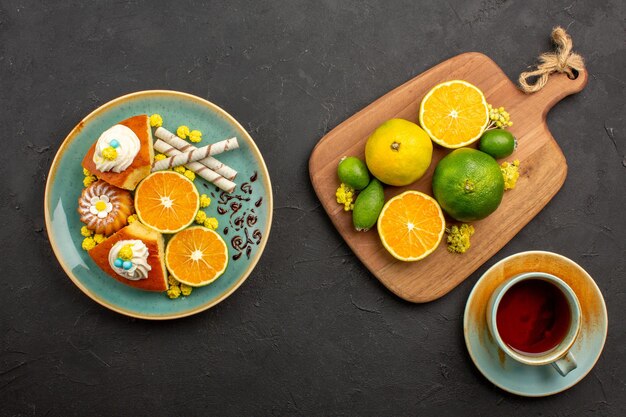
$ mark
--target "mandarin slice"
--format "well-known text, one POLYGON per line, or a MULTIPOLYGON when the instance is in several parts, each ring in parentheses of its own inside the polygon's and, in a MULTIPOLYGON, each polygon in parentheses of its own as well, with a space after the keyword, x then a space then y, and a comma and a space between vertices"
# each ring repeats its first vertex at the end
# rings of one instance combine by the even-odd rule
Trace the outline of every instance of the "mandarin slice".
POLYGON ((446 148, 457 148, 469 145, 479 139, 489 124, 489 115, 488 106, 483 93, 475 86, 459 79, 439 84, 429 91, 421 102, 419 113, 420 126, 426 131, 434 142, 446 148))
POLYGON ((391 199, 384 206, 378 220, 377 226, 378 232, 384 247, 396 258, 403 261, 416 261, 424 258, 434 251, 442 240, 445 228, 445 220, 440 206, 432 197, 417 191, 407 191, 391 199))
POLYGON ((228 264, 228 251, 226 243, 217 232, 201 226, 195 226, 184 230, 173 236, 168 243, 165 254, 165 262, 170 274, 180 282, 195 287, 203 286, 213 282, 223 274, 228 264))
POLYGON ((160 171, 152 174, 145 178, 138 186, 135 193, 135 210, 140 220, 145 224, 162 233, 175 233, 190 225, 193 221, 199 208, 199 194, 193 182, 177 172, 171 171, 160 171))

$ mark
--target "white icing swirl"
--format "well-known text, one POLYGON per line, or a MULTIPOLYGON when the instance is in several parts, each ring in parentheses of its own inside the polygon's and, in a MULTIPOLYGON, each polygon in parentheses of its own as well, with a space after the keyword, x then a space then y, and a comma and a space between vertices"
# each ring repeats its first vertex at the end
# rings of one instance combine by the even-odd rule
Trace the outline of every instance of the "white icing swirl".
POLYGON ((140 240, 122 240, 113 245, 110 251, 108 258, 111 268, 119 275, 129 280, 136 281, 136 280, 145 279, 148 277, 148 272, 152 269, 147 260, 149 253, 147 246, 140 240), (132 266, 128 270, 115 266, 115 261, 119 256, 119 252, 124 245, 131 245, 133 255, 131 260, 132 266))
POLYGON ((123 125, 118 124, 103 132, 97 141, 93 159, 97 169, 101 172, 112 171, 116 173, 122 172, 129 167, 139 151, 140 147, 140 141, 136 134, 129 128, 123 125), (118 156, 113 160, 109 160, 103 157, 103 150, 111 146, 110 144, 115 139, 119 145, 115 148, 118 156))

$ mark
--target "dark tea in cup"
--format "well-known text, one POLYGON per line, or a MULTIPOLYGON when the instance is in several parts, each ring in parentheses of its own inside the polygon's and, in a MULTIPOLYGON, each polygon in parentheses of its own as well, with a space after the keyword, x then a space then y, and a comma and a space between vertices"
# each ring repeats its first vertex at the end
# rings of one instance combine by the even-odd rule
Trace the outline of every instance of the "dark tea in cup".
POLYGON ((576 294, 568 284, 559 277, 541 271, 523 273, 504 279, 493 292, 489 300, 486 315, 489 332, 498 346, 506 355, 523 364, 534 366, 552 365, 560 375, 565 376, 578 367, 571 350, 578 337, 581 321, 581 308, 576 294))
POLYGON ((523 353, 536 354, 547 352, 556 347, 564 340, 571 325, 571 315, 570 306, 566 297, 562 290, 547 280, 531 278, 516 283, 507 290, 502 297, 497 308, 496 319, 497 330, 503 342, 511 348, 523 353))

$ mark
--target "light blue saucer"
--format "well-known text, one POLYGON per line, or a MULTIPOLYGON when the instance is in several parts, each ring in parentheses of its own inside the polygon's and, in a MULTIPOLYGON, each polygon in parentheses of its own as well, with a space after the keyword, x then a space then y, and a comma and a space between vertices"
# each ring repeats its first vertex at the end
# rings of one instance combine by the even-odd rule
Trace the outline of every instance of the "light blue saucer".
POLYGON ((69 277, 84 293, 105 307, 128 316, 147 319, 170 319, 191 315, 207 309, 223 300, 236 290, 250 274, 263 252, 271 227, 273 202, 270 178, 261 154, 251 137, 235 119, 219 107, 196 96, 172 91, 157 90, 133 93, 116 99, 100 107, 82 120, 70 133, 60 147, 50 169, 47 181, 44 206, 47 232, 56 257, 69 277), (83 178, 81 162, 88 149, 104 130, 122 120, 134 115, 160 113, 164 120, 163 126, 171 131, 183 124, 203 132, 203 143, 210 143, 234 136, 238 138, 240 149, 222 154, 219 159, 239 172, 235 180, 238 186, 234 194, 243 196, 242 206, 234 217, 228 204, 219 204, 219 193, 214 186, 198 177, 195 182, 199 192, 208 194, 214 200, 206 210, 209 217, 217 217, 220 224, 218 231, 228 244, 230 260, 226 271, 218 280, 207 286, 194 289, 190 296, 171 300, 163 293, 144 292, 121 284, 104 273, 81 247, 83 238, 80 233, 81 224, 77 211, 77 200, 83 188, 82 183, 83 178), (238 215, 253 210, 257 218, 256 223, 249 225, 247 238, 242 227, 237 232, 231 223, 238 215), (233 249, 231 242, 236 235, 243 239, 235 245, 242 251, 233 249), (224 215, 217 212, 218 205, 229 210, 224 215), (249 184, 242 190, 243 183, 249 184), (226 234, 224 227, 230 228, 226 234))
POLYGON ((467 301, 464 318, 464 332, 466 344, 471 358, 482 374, 495 385, 506 391, 522 396, 535 397, 552 395, 568 389, 584 378, 591 370, 599 358, 605 343, 608 323, 606 307, 602 294, 594 281, 584 269, 571 260, 560 255, 549 252, 532 251, 515 254, 496 263, 478 280, 467 301), (507 356, 496 344, 489 332, 486 321, 486 313, 487 303, 494 289, 507 278, 526 272, 545 272, 559 277, 574 290, 581 305, 581 327, 579 335, 571 350, 578 364, 577 368, 563 378, 551 365, 539 366, 524 365, 507 356))

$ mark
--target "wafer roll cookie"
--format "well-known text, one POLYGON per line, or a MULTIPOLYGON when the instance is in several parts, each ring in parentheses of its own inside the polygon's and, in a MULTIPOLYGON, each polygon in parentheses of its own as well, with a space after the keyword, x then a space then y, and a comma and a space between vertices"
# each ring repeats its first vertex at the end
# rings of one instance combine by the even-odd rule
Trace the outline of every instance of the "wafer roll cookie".
MULTIPOLYGON (((185 165, 186 167, 201 177, 217 186, 219 188, 229 193, 231 193, 236 188, 236 184, 213 171, 198 162, 191 162, 185 165)), ((181 152, 170 145, 159 139, 154 144, 154 149, 159 152, 171 157, 176 156, 181 154, 181 152)))
MULTIPOLYGON (((196 149, 196 146, 190 144, 173 133, 162 127, 158 127, 155 132, 155 136, 181 152, 187 152, 196 149)), ((232 181, 237 176, 237 171, 221 162, 217 159, 211 156, 210 156, 199 161, 197 161, 224 177, 232 181)))
POLYGON ((182 152, 174 156, 169 157, 154 164, 152 170, 154 172, 168 169, 194 162, 204 159, 212 155, 220 154, 227 151, 239 148, 238 143, 236 138, 232 138, 221 141, 185 152, 182 152))

